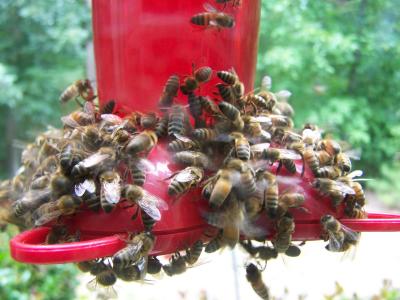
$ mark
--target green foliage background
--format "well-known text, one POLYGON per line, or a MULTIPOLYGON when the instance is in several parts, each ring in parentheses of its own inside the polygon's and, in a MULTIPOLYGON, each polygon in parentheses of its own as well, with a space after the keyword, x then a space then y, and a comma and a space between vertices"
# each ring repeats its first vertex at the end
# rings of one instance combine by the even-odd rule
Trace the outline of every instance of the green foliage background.
MULTIPOLYGON (((306 122, 316 123, 336 138, 347 141, 354 147, 362 149, 362 159, 354 165, 366 171, 366 177, 378 178, 369 184, 383 200, 393 204, 399 203, 400 183, 400 75, 400 13, 398 0, 331 0, 321 1, 299 0, 263 0, 257 73, 258 83, 266 73, 272 77, 274 90, 287 89, 294 93, 290 100, 296 111, 295 120, 297 127, 306 122)), ((61 126, 59 119, 63 112, 57 102, 58 94, 73 80, 84 77, 86 44, 90 36, 90 12, 85 0, 0 0, 0 130, 2 137, 0 144, 0 177, 10 177, 11 163, 15 150, 12 146, 13 139, 29 141, 48 125, 61 126)), ((48 268, 28 266, 12 262, 8 253, 8 233, 1 233, 0 238, 0 299, 73 299, 74 271, 68 265, 48 268)))

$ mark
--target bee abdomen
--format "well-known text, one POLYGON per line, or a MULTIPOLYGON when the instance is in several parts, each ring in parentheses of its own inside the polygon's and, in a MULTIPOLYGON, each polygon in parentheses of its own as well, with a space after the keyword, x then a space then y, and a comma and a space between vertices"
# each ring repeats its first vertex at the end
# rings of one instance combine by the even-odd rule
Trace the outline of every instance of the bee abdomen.
POLYGON ((99 211, 101 205, 100 204, 100 197, 94 193, 89 193, 91 194, 85 193, 84 196, 83 200, 89 209, 96 212, 99 211))
POLYGON ((215 139, 217 135, 216 131, 214 129, 206 128, 197 128, 199 129, 195 129, 192 134, 195 139, 203 141, 209 141, 215 139))
POLYGON ((218 77, 224 82, 229 85, 233 85, 236 81, 236 75, 228 71, 218 71, 217 74, 218 77))
POLYGON ((195 263, 197 263, 196 262, 200 256, 203 249, 203 242, 200 240, 199 240, 195 242, 190 249, 186 251, 185 259, 188 264, 191 265, 195 263))
POLYGON ((217 84, 216 86, 222 99, 227 102, 233 104, 235 101, 235 95, 232 86, 228 86, 223 84, 217 84))
POLYGON ((189 109, 191 114, 192 114, 193 118, 197 119, 198 118, 202 115, 202 106, 199 97, 197 97, 194 93, 190 93, 188 96, 189 109))
POLYGON ((210 21, 209 14, 207 13, 199 13, 201 14, 197 14, 191 17, 191 23, 195 24, 196 25, 204 26, 208 26, 210 21))
POLYGON ((167 114, 165 114, 158 122, 155 127, 155 132, 158 138, 159 138, 166 135, 168 130, 168 120, 169 118, 167 114))
POLYGON ((250 159, 250 145, 248 144, 240 144, 242 145, 238 145, 236 151, 237 157, 242 160, 244 160, 246 161, 250 159))
POLYGON ((260 282, 255 283, 251 283, 252 286, 254 291, 258 294, 257 295, 261 297, 261 299, 268 300, 270 299, 269 295, 269 291, 267 287, 264 283, 260 281, 260 282))
POLYGON ((168 188, 168 195, 173 196, 175 196, 183 193, 187 190, 189 186, 188 185, 189 181, 185 183, 174 180, 170 183, 170 184, 168 188))
POLYGON ((139 186, 143 186, 145 182, 146 178, 146 175, 144 171, 139 168, 135 166, 134 165, 131 169, 131 172, 132 178, 135 184, 139 186))
POLYGON ((295 174, 297 172, 296 165, 294 161, 290 159, 282 159, 282 163, 285 167, 291 174, 295 174))
POLYGON ((142 210, 141 211, 141 216, 144 228, 146 232, 151 232, 155 223, 156 223, 156 220, 155 220, 147 214, 147 213, 142 210))

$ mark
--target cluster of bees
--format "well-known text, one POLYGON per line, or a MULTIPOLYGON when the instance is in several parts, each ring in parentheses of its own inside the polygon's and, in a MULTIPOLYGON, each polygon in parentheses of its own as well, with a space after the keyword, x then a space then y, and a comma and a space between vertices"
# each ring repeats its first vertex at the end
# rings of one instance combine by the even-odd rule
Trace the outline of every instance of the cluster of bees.
MULTIPOLYGON (((332 139, 323 138, 320 130, 315 125, 307 124, 300 130, 294 130, 292 118, 294 112, 287 100, 290 96, 289 91, 271 92, 271 79, 265 76, 260 91, 245 93, 243 84, 233 69, 216 71, 207 66, 197 68, 193 67, 192 75, 186 76, 170 75, 163 89, 157 112, 133 112, 121 118, 117 113, 115 100, 110 100, 100 108, 95 103, 96 96, 89 80, 78 80, 66 89, 59 98, 62 103, 75 99, 82 108, 62 117, 63 129, 51 129, 39 135, 22 153, 22 166, 14 178, 0 184, 0 201, 7 203, 0 212, 3 222, 15 224, 24 229, 51 223, 53 227, 45 241, 49 244, 76 241, 80 239, 79 232, 69 233, 59 217, 79 214, 82 209, 108 212, 133 206, 138 207, 132 218, 142 217, 144 231, 130 234, 126 241, 127 245, 112 256, 78 263, 79 269, 95 276, 92 284, 111 288, 118 278, 125 281, 141 281, 148 274, 164 273, 170 276, 182 273, 191 265, 195 265, 203 250, 209 254, 225 247, 233 248, 239 243, 254 262, 246 264, 246 277, 257 294, 263 299, 269 299, 268 289, 262 280, 260 262, 276 258, 280 254, 295 257, 300 255, 300 248, 291 241, 295 230, 294 209, 307 210, 304 205, 308 199, 300 187, 283 191, 280 186, 283 181, 295 187, 301 180, 330 198, 333 208, 345 206, 344 213, 351 218, 366 218, 364 210, 365 199, 362 187, 354 178, 363 175, 360 170, 352 171, 350 156, 341 149, 341 145, 332 139), (168 194, 171 199, 178 199, 194 188, 202 188, 202 197, 208 201, 210 209, 202 214, 206 222, 219 230, 212 237, 207 234, 186 249, 177 249, 166 264, 151 254, 156 237, 152 232, 154 224, 161 219, 163 210, 173 209, 173 202, 157 197, 143 188, 150 163, 146 158, 158 142, 164 143, 171 154, 171 160, 181 168, 168 179, 168 194), (217 75, 214 99, 201 94, 201 88, 217 75), (274 231, 270 244, 266 241, 268 232, 256 223, 260 217, 269 219, 274 231), (187 105, 178 104, 177 96, 187 100, 187 105)), ((357 244, 360 235, 344 226, 330 214, 321 215, 321 237, 328 242, 326 250, 338 252, 345 251, 357 244)))

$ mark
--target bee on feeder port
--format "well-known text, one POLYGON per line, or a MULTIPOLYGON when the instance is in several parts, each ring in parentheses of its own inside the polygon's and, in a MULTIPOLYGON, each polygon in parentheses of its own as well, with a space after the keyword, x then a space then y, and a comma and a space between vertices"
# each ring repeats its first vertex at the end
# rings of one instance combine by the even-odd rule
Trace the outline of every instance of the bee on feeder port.
POLYGON ((117 276, 113 269, 103 261, 97 262, 93 265, 90 273, 96 277, 87 284, 87 288, 92 291, 96 291, 101 289, 107 298, 117 298, 117 294, 113 286, 117 280, 117 276))
POLYGON ((162 267, 162 264, 156 256, 150 256, 148 257, 147 268, 147 273, 152 274, 152 275, 157 274, 161 271, 162 267))
POLYGON ((114 171, 106 171, 100 174, 99 179, 101 187, 100 196, 100 202, 101 206, 106 213, 110 213, 116 205, 120 200, 121 196, 121 178, 118 172, 114 171))
POLYGON ((185 272, 187 268, 186 263, 185 256, 183 256, 178 252, 176 252, 176 253, 172 255, 168 264, 163 265, 162 267, 164 271, 168 276, 172 276, 181 274, 185 272))
POLYGON ((187 192, 191 188, 199 184, 203 177, 204 173, 202 169, 197 167, 188 167, 173 175, 172 179, 168 187, 168 195, 173 196, 177 196, 182 195, 187 192))
POLYGON ((158 137, 156 133, 154 131, 150 130, 145 130, 140 133, 132 138, 126 146, 125 149, 126 153, 130 155, 134 156, 142 152, 144 152, 147 154, 155 147, 158 141, 158 137))
POLYGON ((186 261, 187 264, 191 265, 195 264, 198 260, 201 254, 204 247, 203 243, 201 240, 197 240, 190 248, 186 249, 186 253, 184 257, 186 261))

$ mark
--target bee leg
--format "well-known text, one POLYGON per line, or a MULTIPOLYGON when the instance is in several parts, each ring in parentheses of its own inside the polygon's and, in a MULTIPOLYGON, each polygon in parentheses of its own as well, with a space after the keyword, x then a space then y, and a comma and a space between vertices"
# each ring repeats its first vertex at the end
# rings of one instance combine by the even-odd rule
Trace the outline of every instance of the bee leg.
POLYGON ((304 177, 305 167, 305 162, 303 154, 302 156, 301 154, 302 158, 302 168, 301 177, 304 177))
POLYGON ((132 215, 131 220, 135 220, 138 216, 139 212, 139 206, 138 206, 135 213, 132 215))
POLYGON ((77 99, 79 98, 75 98, 75 100, 79 107, 80 106, 82 109, 84 105, 77 99))

